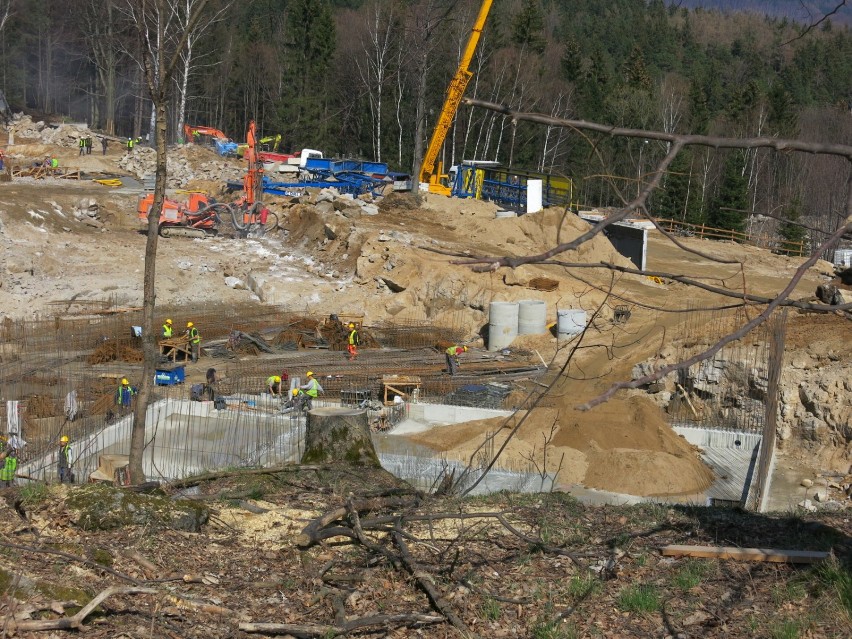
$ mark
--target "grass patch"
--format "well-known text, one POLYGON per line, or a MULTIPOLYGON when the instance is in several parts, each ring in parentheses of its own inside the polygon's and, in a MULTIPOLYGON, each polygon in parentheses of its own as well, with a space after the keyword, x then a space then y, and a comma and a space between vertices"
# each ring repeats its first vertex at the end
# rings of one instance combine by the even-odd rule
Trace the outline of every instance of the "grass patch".
POLYGON ((678 571, 673 575, 672 580, 673 586, 683 591, 687 591, 697 586, 702 580, 709 570, 707 563, 699 560, 691 559, 685 561, 678 571))
POLYGON ((568 594, 575 600, 591 595, 600 587, 600 581, 592 574, 587 572, 583 574, 575 574, 571 579, 568 585, 568 594))
POLYGON ((802 626, 798 621, 790 620, 783 620, 772 623, 768 629, 769 635, 772 639, 799 639, 802 630, 802 626))
POLYGON ((486 597, 480 606, 480 616, 487 621, 497 621, 501 615, 501 608, 499 602, 492 597, 486 597))
POLYGON ((771 597, 773 602, 777 607, 787 603, 799 602, 806 598, 808 594, 805 586, 800 580, 792 580, 773 586, 771 592, 771 597))
POLYGON ((33 481, 22 484, 19 491, 21 498, 23 507, 38 505, 47 501, 50 493, 50 487, 45 483, 33 481))
POLYGON ((633 612, 648 613, 657 611, 660 607, 660 597, 657 591, 652 585, 643 585, 627 587, 618 595, 617 602, 618 607, 623 611, 628 612, 633 612))
POLYGON ((812 575, 816 580, 817 589, 820 593, 826 593, 836 601, 840 608, 844 611, 848 618, 852 619, 852 570, 841 564, 834 558, 828 561, 823 562, 813 571, 812 575))
POLYGON ((559 620, 554 619, 555 614, 552 603, 548 603, 543 611, 537 616, 530 629, 530 635, 531 639, 576 639, 579 635, 576 627, 572 624, 559 620))

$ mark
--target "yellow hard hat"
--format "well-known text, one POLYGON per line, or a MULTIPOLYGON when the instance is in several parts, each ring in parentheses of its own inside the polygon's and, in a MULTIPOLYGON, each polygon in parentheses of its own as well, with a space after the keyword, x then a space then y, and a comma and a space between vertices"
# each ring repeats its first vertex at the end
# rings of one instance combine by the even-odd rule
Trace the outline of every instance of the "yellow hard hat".
POLYGON ((465 345, 464 347, 463 345, 463 349, 466 353, 468 351, 468 347, 465 345))
POLYGON ((274 383, 275 382, 279 382, 281 381, 281 377, 279 376, 273 376, 274 383))
POLYGON ((299 389, 295 388, 292 391, 292 395, 295 396, 297 396, 299 392, 299 389))
POLYGON ((172 319, 166 319, 166 323, 170 325, 173 323, 172 319))
POLYGON ((350 328, 355 328, 355 327, 354 323, 349 323, 348 326, 350 328))
POLYGON ((68 436, 64 435, 60 438, 60 443, 68 443, 69 441, 69 440, 68 436))
POLYGON ((122 378, 121 383, 122 385, 126 385, 130 383, 129 382, 127 378, 122 378))
POLYGON ((314 375, 313 371, 308 371, 306 374, 306 376, 310 377, 314 375))
POLYGON ((193 322, 189 321, 191 322, 187 322, 187 328, 193 327, 194 326, 193 322))

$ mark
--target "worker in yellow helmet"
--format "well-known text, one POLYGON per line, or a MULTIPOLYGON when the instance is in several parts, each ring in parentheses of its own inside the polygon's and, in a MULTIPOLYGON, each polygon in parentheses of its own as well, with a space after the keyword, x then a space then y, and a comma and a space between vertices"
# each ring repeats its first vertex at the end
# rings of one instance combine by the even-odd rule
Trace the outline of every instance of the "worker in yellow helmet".
POLYGON ((318 394, 325 391, 324 390, 318 381, 314 377, 313 371, 308 371, 306 374, 307 382, 299 388, 305 391, 307 398, 307 409, 312 410, 312 400, 318 397, 318 394))
POLYGON ((172 338, 173 334, 173 323, 172 319, 166 319, 162 327, 162 338, 167 339, 172 338))
POLYGON ((280 396, 282 393, 281 384, 282 378, 277 375, 272 375, 267 378, 266 382, 269 393, 274 396, 280 396))
POLYGON ((357 348, 360 344, 360 338, 355 323, 349 323, 348 326, 349 331, 347 348, 348 352, 348 360, 352 361, 357 358, 358 353, 357 348))
POLYGON ((74 483, 72 449, 70 445, 70 441, 68 435, 63 435, 60 439, 60 448, 58 454, 58 473, 60 483, 74 483))
POLYGON ((137 394, 137 389, 130 385, 128 378, 122 378, 116 393, 116 406, 118 406, 122 414, 129 412, 131 407, 133 398, 137 394))
POLYGON ((199 357, 200 343, 201 339, 198 330, 190 320, 187 324, 186 333, 191 349, 191 356, 192 362, 197 362, 199 357))

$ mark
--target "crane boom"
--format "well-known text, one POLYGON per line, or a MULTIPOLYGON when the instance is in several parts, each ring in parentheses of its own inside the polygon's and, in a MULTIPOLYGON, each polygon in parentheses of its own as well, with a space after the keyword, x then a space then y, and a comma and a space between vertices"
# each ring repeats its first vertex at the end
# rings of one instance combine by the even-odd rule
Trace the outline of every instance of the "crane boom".
POLYGON ((456 72, 448 87, 444 104, 432 135, 421 165, 420 176, 420 183, 429 183, 429 191, 449 195, 450 189, 440 181, 447 176, 442 175, 442 164, 437 162, 438 155, 453 121, 470 79, 473 75, 469 68, 492 4, 492 0, 483 0, 476 20, 456 72))

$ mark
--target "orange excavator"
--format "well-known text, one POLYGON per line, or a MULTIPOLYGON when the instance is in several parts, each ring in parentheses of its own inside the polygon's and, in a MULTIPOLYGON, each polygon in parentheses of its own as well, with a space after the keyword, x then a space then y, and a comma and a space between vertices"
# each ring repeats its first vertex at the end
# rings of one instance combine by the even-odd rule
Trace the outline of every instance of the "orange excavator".
POLYGON ((237 144, 230 139, 226 134, 219 130, 211 127, 203 126, 194 126, 186 124, 183 126, 184 132, 184 139, 187 143, 204 144, 215 147, 218 154, 225 156, 237 156, 237 144))

